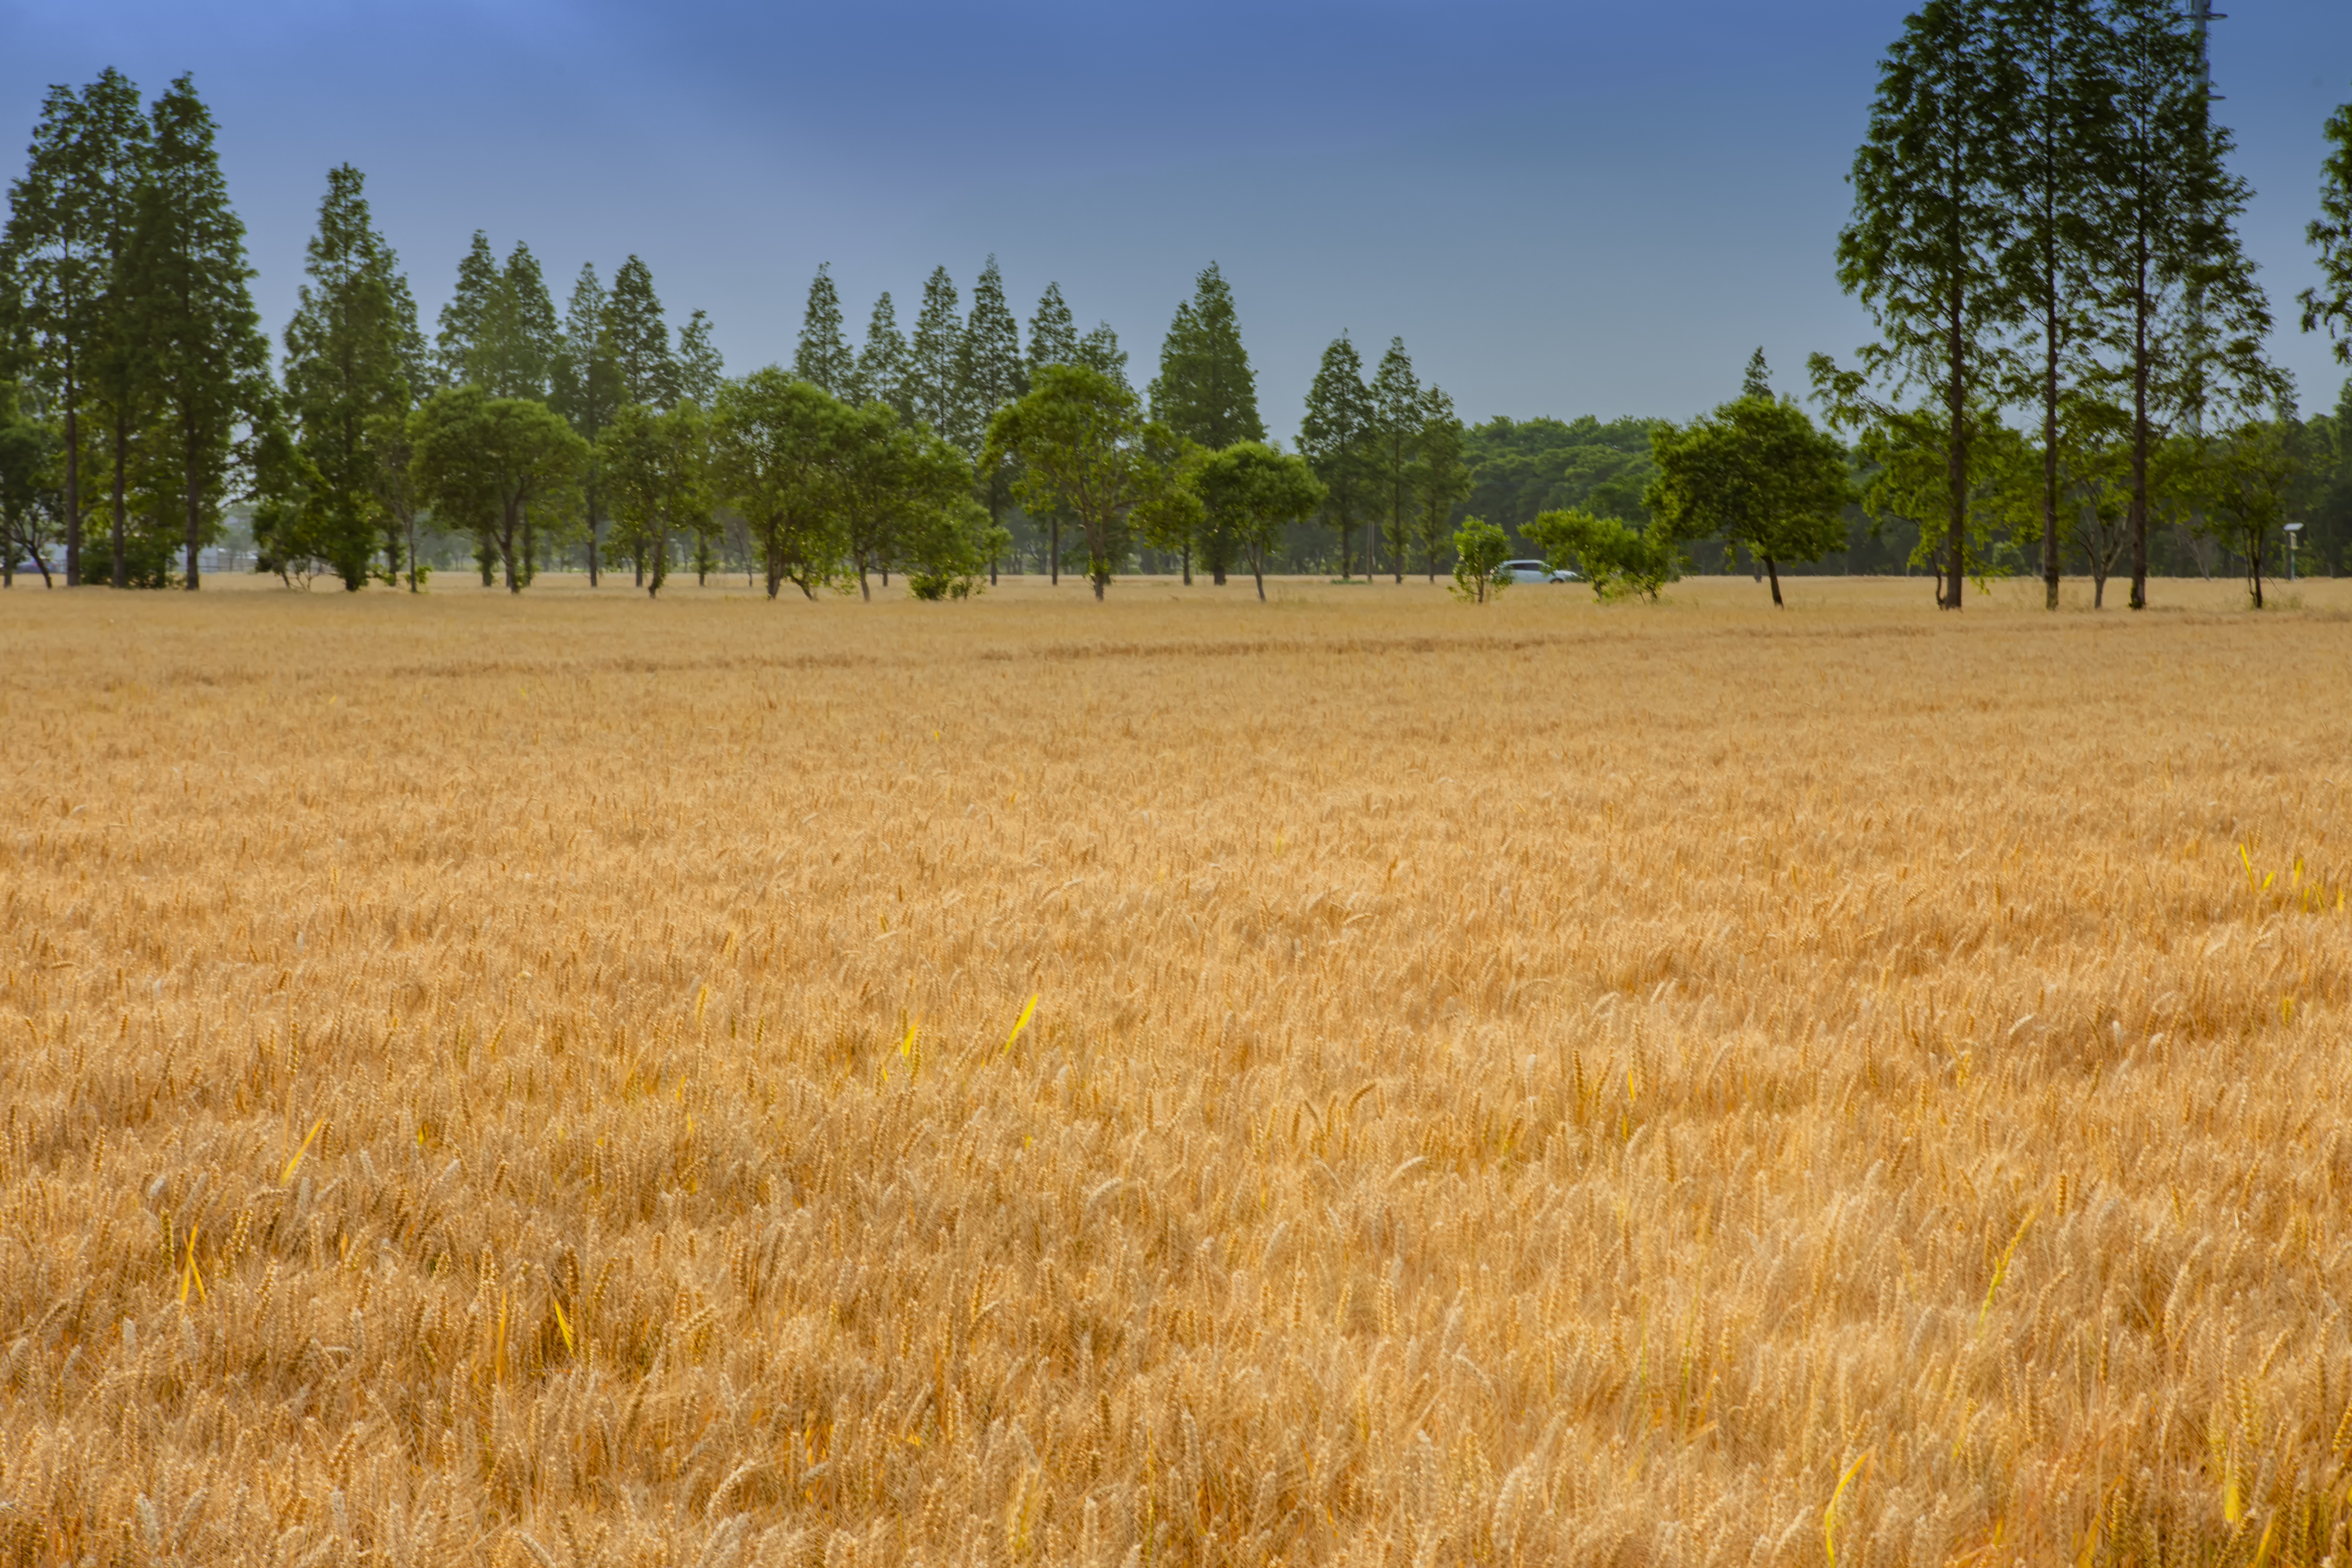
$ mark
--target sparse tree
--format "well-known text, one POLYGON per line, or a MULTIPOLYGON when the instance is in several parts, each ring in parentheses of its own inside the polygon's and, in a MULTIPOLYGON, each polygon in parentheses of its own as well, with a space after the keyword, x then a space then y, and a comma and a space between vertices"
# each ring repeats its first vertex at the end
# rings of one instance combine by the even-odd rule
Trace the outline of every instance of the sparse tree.
POLYGON ((1435 581, 1441 552, 1451 541, 1453 510, 1470 492, 1474 481, 1463 459, 1465 430, 1450 395, 1433 384, 1422 395, 1422 420, 1413 442, 1413 458, 1408 468, 1418 537, 1430 582, 1435 581))
POLYGON ((1460 599, 1483 604, 1501 593, 1509 581, 1497 575, 1502 565, 1509 557, 1509 540, 1502 529, 1475 516, 1467 518, 1451 539, 1455 557, 1454 595, 1460 599))

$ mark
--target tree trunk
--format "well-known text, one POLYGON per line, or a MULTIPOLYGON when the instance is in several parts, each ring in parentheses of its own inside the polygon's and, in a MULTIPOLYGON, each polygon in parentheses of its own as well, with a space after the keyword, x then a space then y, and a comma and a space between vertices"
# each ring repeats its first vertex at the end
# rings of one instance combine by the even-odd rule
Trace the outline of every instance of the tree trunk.
POLYGON ((407 571, 409 591, 414 595, 420 592, 415 538, 415 514, 413 507, 409 511, 404 522, 406 538, 407 571))
MULTIPOLYGON (((197 577, 197 550, 205 540, 205 500, 198 490, 195 471, 195 433, 188 433, 188 450, 186 454, 186 486, 188 489, 188 593, 194 593, 197 577)), ((2261 588, 2255 588, 2255 602, 2261 602, 2261 588)))
POLYGON ((586 547, 586 565, 592 589, 597 587, 600 582, 598 500, 594 482, 591 479, 586 487, 586 516, 588 536, 586 547))
POLYGON ((114 434, 114 455, 111 488, 111 585, 119 589, 127 586, 127 516, 126 499, 128 436, 118 421, 114 434))
POLYGON ((1251 552, 1251 560, 1258 600, 1262 603, 1265 601, 1262 552, 1254 548, 1251 552))
POLYGON ((1768 554, 1760 556, 1770 582, 1772 601, 1776 607, 1785 607, 1774 557, 1768 554))
POLYGON ((2150 435, 2148 417, 2148 317, 2147 300, 2148 247, 2143 233, 2137 247, 2135 284, 2134 422, 2129 520, 2132 546, 2132 580, 2128 607, 2137 610, 2146 608, 2147 500, 2147 468, 2150 435))
POLYGON ((1947 397, 1950 433, 1947 454, 1947 479, 1949 495, 1949 511, 1948 526, 1948 584, 1939 597, 1940 607, 1958 610, 1963 603, 1965 534, 1967 510, 1967 467, 1962 298, 1957 286, 1949 298, 1947 397))
POLYGON ((2061 572, 2057 519, 2058 453, 2059 355, 2054 259, 2045 259, 2044 289, 2045 331, 2044 427, 2042 561, 2046 611, 2055 611, 2059 606, 2061 572))
POLYGON ((66 515, 65 573, 68 587, 79 586, 81 577, 82 513, 76 394, 79 389, 68 381, 64 421, 66 457, 64 500, 66 515))

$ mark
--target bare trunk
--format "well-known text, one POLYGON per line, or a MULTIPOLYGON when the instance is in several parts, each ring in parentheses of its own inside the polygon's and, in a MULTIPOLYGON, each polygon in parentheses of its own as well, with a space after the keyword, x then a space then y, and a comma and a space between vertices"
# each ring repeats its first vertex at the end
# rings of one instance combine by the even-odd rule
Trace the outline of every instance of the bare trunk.
POLYGON ((184 468, 184 480, 185 494, 185 588, 193 593, 200 587, 201 499, 195 453, 197 445, 191 433, 187 439, 184 468))
POLYGON ((114 434, 114 449, 110 496, 111 507, 111 585, 119 589, 127 586, 127 433, 118 422, 114 434))
POLYGON ((1057 513, 1049 521, 1049 579, 1051 585, 1058 586, 1059 548, 1059 518, 1057 513))
POLYGON ((1263 562, 1259 552, 1252 550, 1252 563, 1257 596, 1261 603, 1265 602, 1265 596, 1264 578, 1263 562))
POLYGON ((1772 601, 1776 607, 1785 607, 1775 559, 1769 554, 1761 557, 1770 583, 1772 601))
POLYGON ((66 455, 64 498, 66 514, 65 574, 68 587, 80 585, 81 573, 82 512, 78 426, 78 411, 74 403, 78 389, 68 382, 64 419, 66 455))
POLYGON ((2132 551, 2132 578, 2129 606, 2137 611, 2147 606, 2147 467, 2150 433, 2147 410, 2148 394, 2148 320, 2147 299, 2148 247, 2144 237, 2138 245, 2136 259, 2134 386, 2134 425, 2129 517, 2132 551))
POLYGON ((2044 296, 2045 316, 2045 342, 2042 567, 2045 588, 2045 610, 2055 611, 2059 606, 2061 573, 2057 520, 2058 458, 2059 349, 2056 313, 2054 263, 2045 263, 2044 296))
POLYGON ((597 587, 600 582, 598 499, 594 483, 591 479, 586 488, 587 538, 586 552, 587 571, 592 589, 597 587))
POLYGON ((1948 526, 1948 582, 1938 600, 1942 608, 1956 609, 1962 607, 1965 565, 1965 532, 1968 500, 1966 490, 1968 470, 1964 370, 1966 348, 1963 338, 1962 299, 1956 288, 1948 301, 1948 374, 1947 395, 1950 433, 1947 454, 1947 478, 1949 505, 1948 526))

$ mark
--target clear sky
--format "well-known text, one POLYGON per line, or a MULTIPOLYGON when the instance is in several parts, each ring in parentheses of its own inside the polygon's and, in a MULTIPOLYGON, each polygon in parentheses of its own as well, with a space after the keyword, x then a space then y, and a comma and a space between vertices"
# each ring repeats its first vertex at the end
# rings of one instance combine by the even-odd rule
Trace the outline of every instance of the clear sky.
MULTIPOLYGON (((673 316, 708 308, 731 370, 790 359, 810 274, 829 259, 856 337, 876 292, 891 289, 908 324, 925 276, 944 262, 963 290, 993 252, 1024 321, 1042 286, 1058 279, 1084 325, 1108 319, 1147 380, 1171 310, 1213 258, 1233 284, 1270 427, 1287 435, 1323 344, 1345 329, 1373 356, 1395 334, 1467 416, 1686 415, 1733 395, 1748 351, 1764 345, 1783 390, 1801 390, 1807 352, 1850 353, 1868 326, 1834 284, 1831 256, 1879 55, 1907 9, 1899 0, 1406 3, 805 0, 421 0, 399 6, 336 0, 0 0, 0 137, 21 149, 47 82, 85 82, 110 62, 152 93, 188 70, 221 123, 225 168, 249 226, 258 304, 281 332, 329 165, 352 161, 432 321, 473 229, 531 244, 561 300, 579 266, 643 255, 673 316)), ((2257 196, 2245 232, 2284 327, 2274 345, 2311 407, 2331 404, 2342 378, 2319 342, 2294 332, 2292 297, 2313 279, 2301 230, 2315 210, 2324 118, 2352 91, 2352 5, 2344 0, 2241 0, 2215 31, 2213 71, 2257 196)))

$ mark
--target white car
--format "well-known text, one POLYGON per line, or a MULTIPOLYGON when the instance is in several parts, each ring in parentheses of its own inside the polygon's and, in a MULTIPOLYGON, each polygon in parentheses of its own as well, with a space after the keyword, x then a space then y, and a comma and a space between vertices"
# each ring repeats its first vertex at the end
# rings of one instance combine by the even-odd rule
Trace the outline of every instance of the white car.
POLYGON ((1543 560, 1514 560, 1502 563, 1494 573, 1494 580, 1514 584, 1533 583, 1569 583, 1581 580, 1578 573, 1570 569, 1555 569, 1543 560))

